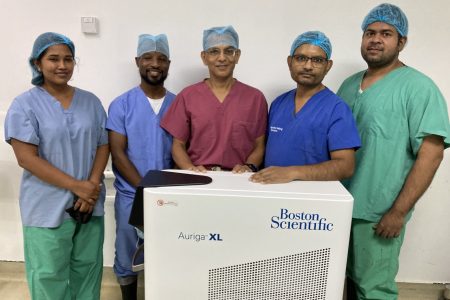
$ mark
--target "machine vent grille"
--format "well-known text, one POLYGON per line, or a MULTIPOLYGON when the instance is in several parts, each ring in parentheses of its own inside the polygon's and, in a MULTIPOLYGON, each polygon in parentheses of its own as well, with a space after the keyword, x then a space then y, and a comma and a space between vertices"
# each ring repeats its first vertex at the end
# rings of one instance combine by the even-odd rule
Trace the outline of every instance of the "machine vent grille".
POLYGON ((326 298, 326 290, 329 262, 330 248, 323 249, 286 256, 219 268, 209 270, 209 281, 208 300, 321 300, 326 298))

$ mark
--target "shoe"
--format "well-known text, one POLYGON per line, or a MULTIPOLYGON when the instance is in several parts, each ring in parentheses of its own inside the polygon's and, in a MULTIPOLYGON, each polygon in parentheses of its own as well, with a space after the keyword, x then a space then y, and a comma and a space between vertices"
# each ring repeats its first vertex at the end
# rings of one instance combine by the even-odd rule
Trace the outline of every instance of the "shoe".
POLYGON ((127 285, 120 285, 121 290, 122 294, 122 300, 137 300, 137 280, 132 283, 127 285))

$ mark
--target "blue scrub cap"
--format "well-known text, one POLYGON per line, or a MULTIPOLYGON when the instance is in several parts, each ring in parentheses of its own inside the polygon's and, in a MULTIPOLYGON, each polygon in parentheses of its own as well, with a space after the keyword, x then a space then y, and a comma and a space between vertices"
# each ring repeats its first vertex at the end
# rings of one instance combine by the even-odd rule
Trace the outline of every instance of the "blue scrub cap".
POLYGON ((139 35, 137 51, 137 57, 139 57, 146 53, 151 52, 158 52, 164 54, 168 58, 170 58, 169 47, 167 36, 164 34, 160 34, 155 36, 148 34, 139 35))
POLYGON ((291 47, 290 56, 294 55, 295 52, 297 48, 304 44, 309 44, 320 47, 325 53, 327 57, 327 59, 330 59, 332 51, 332 47, 330 41, 327 36, 323 33, 319 31, 308 31, 298 36, 294 41, 291 47))
POLYGON ((364 32, 370 24, 377 22, 381 22, 386 23, 396 28, 397 32, 403 37, 408 35, 408 21, 406 16, 400 8, 394 5, 386 3, 384 3, 377 6, 371 10, 365 18, 363 22, 361 27, 364 32))
POLYGON ((203 50, 205 51, 210 48, 220 45, 224 45, 231 46, 237 49, 239 48, 239 38, 237 33, 232 26, 226 26, 222 27, 213 27, 209 29, 204 30, 203 35, 203 50))
POLYGON ((37 86, 43 84, 44 80, 42 72, 39 71, 34 63, 35 60, 39 59, 46 49, 54 45, 63 44, 67 45, 71 52, 73 57, 75 57, 75 47, 72 41, 67 37, 63 35, 57 33, 51 32, 47 32, 38 36, 34 43, 31 55, 29 59, 29 64, 31 68, 32 74, 32 78, 31 83, 37 86))

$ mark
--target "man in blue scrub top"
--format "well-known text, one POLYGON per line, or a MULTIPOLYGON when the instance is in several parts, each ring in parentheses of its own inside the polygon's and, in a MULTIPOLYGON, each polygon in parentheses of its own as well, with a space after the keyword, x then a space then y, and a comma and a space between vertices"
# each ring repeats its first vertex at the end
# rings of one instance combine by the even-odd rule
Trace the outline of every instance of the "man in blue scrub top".
POLYGON ((122 299, 136 299, 137 289, 137 274, 131 270, 132 258, 134 252, 142 241, 138 236, 134 227, 128 224, 131 209, 137 185, 148 170, 172 168, 172 162, 171 154, 172 138, 160 126, 160 121, 176 96, 165 89, 164 82, 167 77, 170 64, 169 47, 167 37, 163 34, 155 36, 144 34, 139 36, 137 55, 135 59, 141 78, 140 85, 128 91, 117 98, 110 104, 107 123, 114 173, 116 177, 114 185, 117 191, 115 201, 116 233, 114 270, 122 290, 122 299))
POLYGON ((332 66, 330 41, 322 32, 310 31, 302 34, 296 38, 292 45, 290 54, 287 60, 292 79, 297 83, 297 88, 278 96, 271 105, 269 113, 268 138, 266 147, 265 168, 252 176, 250 181, 264 183, 278 183, 289 182, 293 180, 340 180, 352 176, 355 164, 354 156, 356 150, 361 144, 353 116, 348 106, 335 94, 322 84, 323 79, 332 66))

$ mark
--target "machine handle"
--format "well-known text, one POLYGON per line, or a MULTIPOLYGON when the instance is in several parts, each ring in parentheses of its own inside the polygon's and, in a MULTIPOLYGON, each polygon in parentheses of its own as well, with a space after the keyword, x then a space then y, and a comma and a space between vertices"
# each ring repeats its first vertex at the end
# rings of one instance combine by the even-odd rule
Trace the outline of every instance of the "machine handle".
POLYGON ((143 252, 144 252, 144 243, 142 243, 136 250, 134 254, 133 253, 132 262, 132 271, 135 272, 143 271, 144 269, 144 263, 135 265, 135 261, 140 253, 143 252))

